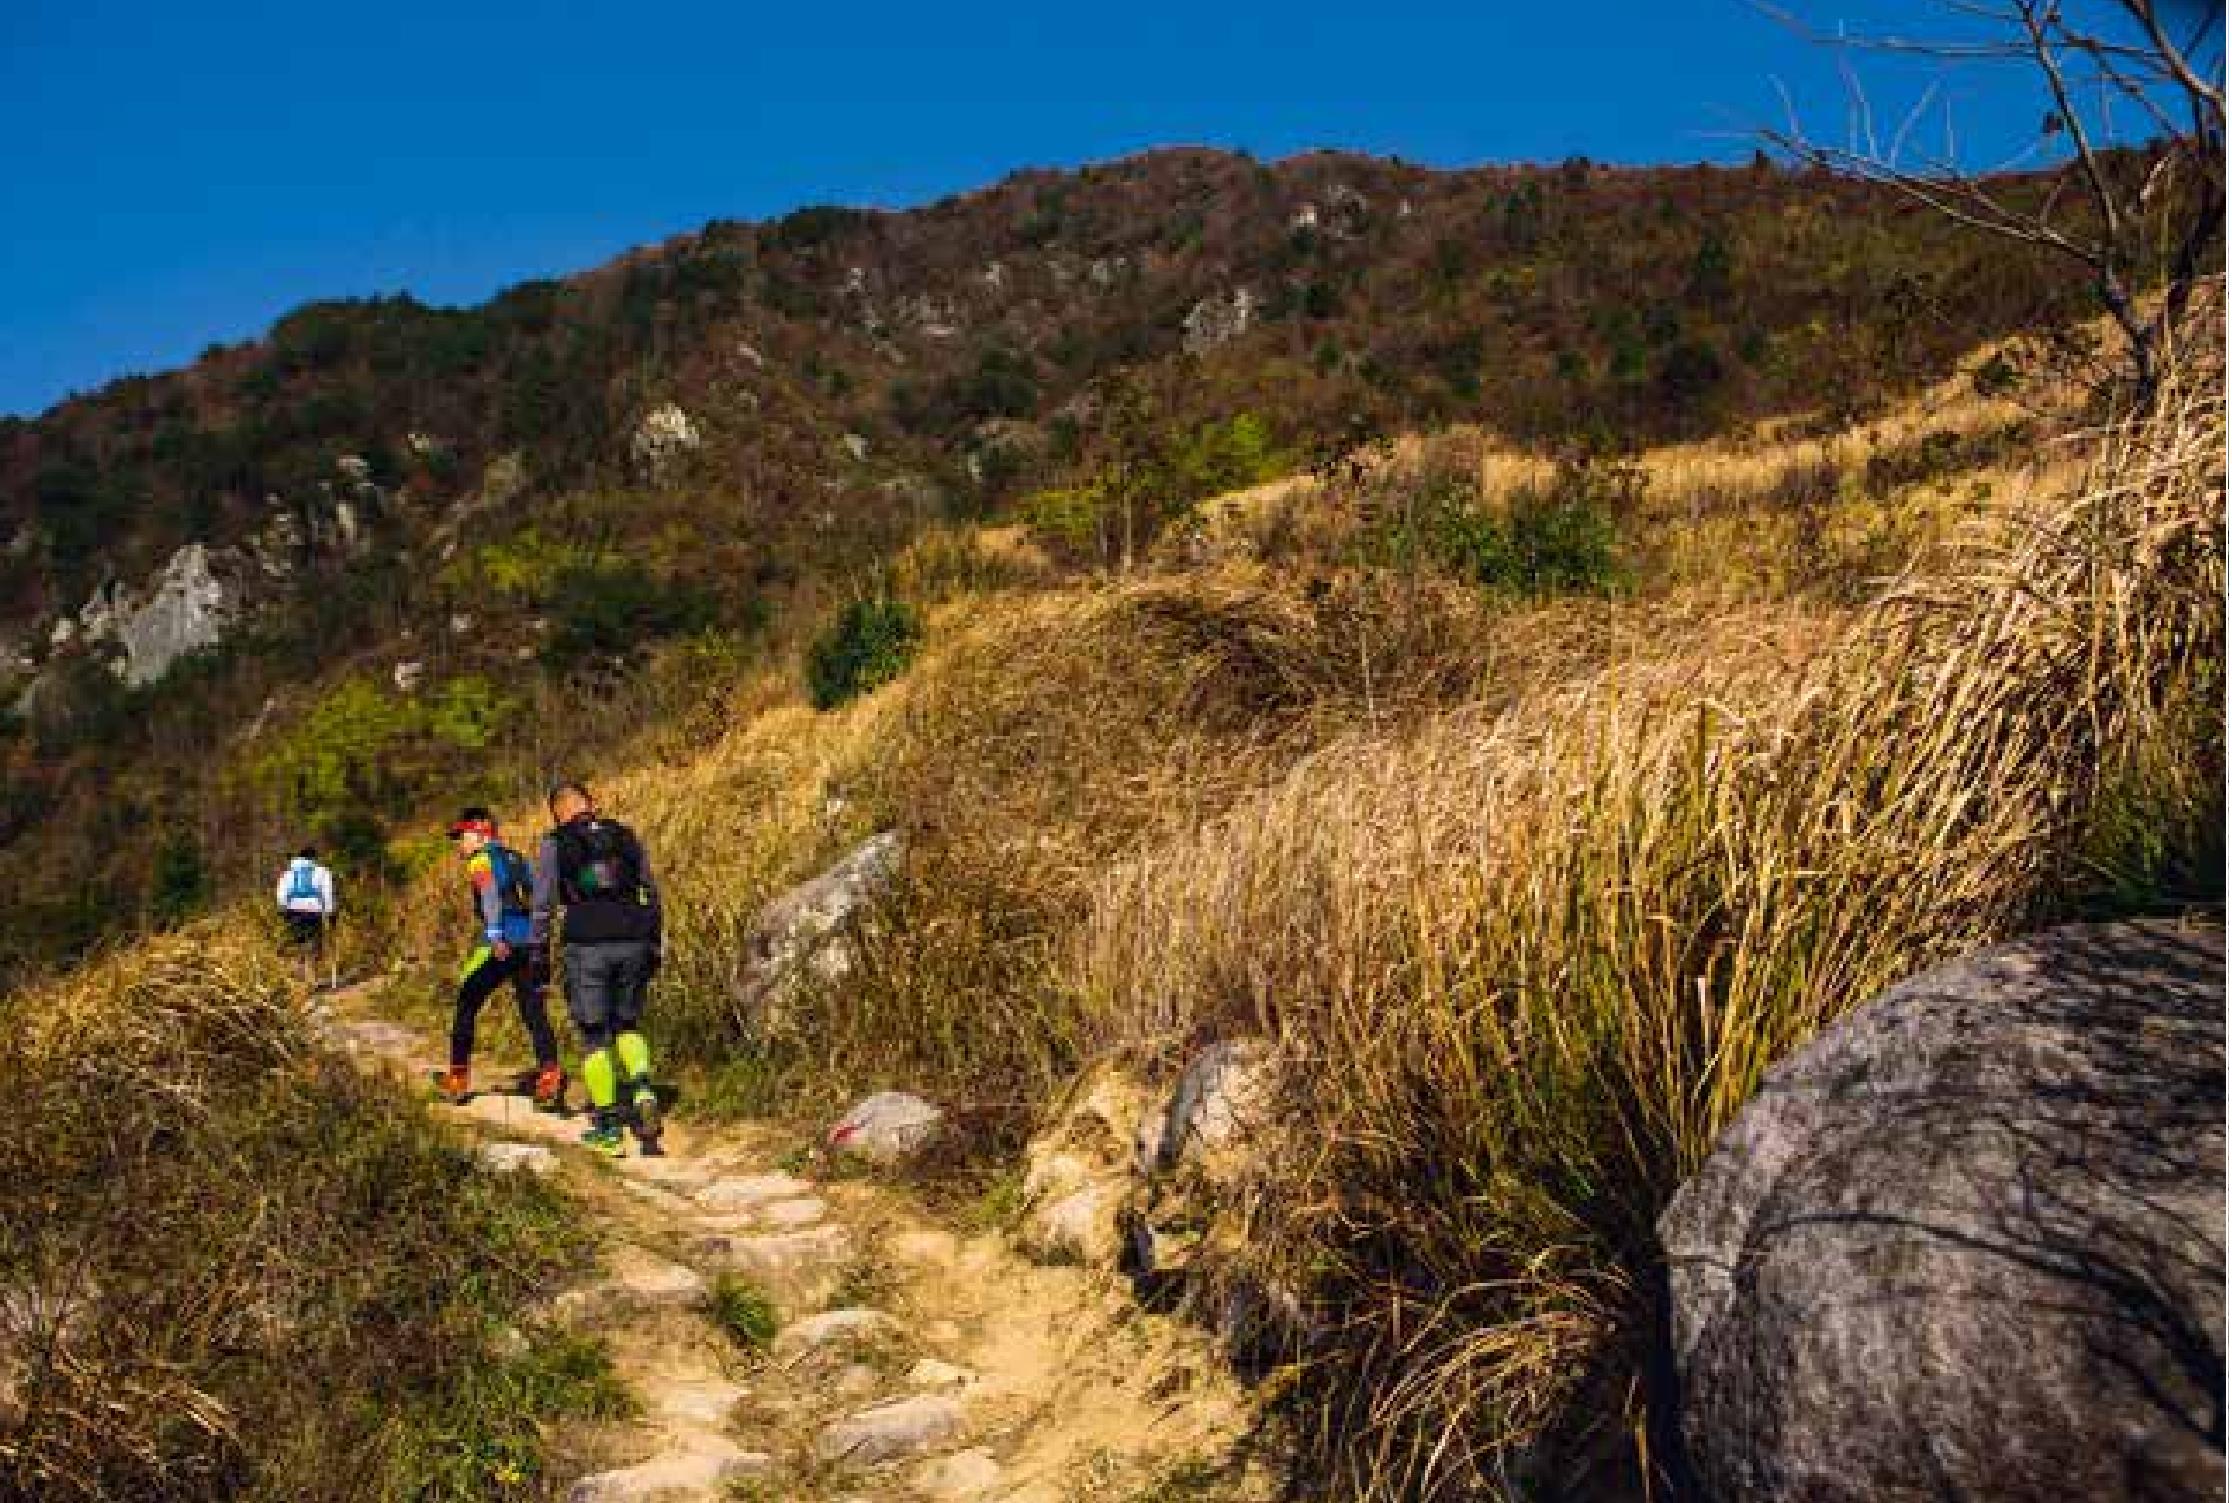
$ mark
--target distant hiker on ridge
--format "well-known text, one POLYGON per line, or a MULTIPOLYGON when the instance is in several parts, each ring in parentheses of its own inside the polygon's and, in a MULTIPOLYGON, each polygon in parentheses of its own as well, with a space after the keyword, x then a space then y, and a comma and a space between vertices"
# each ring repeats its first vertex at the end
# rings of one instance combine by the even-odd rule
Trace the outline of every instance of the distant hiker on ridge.
POLYGON ((448 1069, 432 1074, 436 1092, 455 1105, 470 1096, 470 1069, 479 1012, 488 998, 508 980, 512 984, 521 1020, 535 1052, 534 1103, 538 1110, 562 1110, 566 1083, 544 999, 549 976, 548 944, 531 942, 534 875, 525 857, 500 842, 497 823, 488 809, 478 805, 464 808, 447 832, 464 862, 478 941, 462 966, 452 1021, 448 1069))
POLYGON ((280 874, 276 886, 276 902, 291 940, 301 954, 305 987, 315 987, 319 957, 328 959, 329 986, 337 986, 337 960, 330 951, 330 930, 336 913, 334 875, 318 861, 315 848, 307 846, 299 850, 280 874))
POLYGON ((625 825, 600 817, 593 797, 581 783, 568 781, 555 786, 548 800, 555 827, 541 842, 536 862, 529 945, 546 945, 558 907, 564 907, 558 933, 563 945, 567 1007, 584 1049, 583 1075, 593 1110, 592 1124, 581 1140, 587 1148, 616 1157, 622 1155, 620 1088, 628 1092, 627 1114, 646 1153, 654 1153, 661 1130, 660 1104, 652 1085, 649 1046, 640 1028, 647 986, 661 965, 663 936, 662 902, 639 839, 625 825))

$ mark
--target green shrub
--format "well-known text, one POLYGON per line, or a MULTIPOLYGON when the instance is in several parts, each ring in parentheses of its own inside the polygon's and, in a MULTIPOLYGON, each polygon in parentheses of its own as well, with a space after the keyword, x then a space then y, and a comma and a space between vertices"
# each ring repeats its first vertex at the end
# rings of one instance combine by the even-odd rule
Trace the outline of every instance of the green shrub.
POLYGON ((1531 598, 1616 591, 1622 583, 1617 515, 1635 504, 1644 480, 1638 468, 1579 459, 1566 461, 1548 485, 1519 490, 1501 513, 1486 507, 1468 478, 1433 474, 1420 481, 1365 534, 1364 553, 1369 562, 1404 568, 1431 565, 1470 581, 1492 594, 1531 598))
POLYGON ((907 603, 886 596, 852 601, 834 624, 811 644, 806 665, 809 691, 815 708, 829 709, 891 681, 903 674, 919 649, 924 629, 918 611, 907 603))
POLYGON ((173 927, 206 907, 215 887, 198 837, 192 829, 179 828, 167 835, 157 850, 150 884, 149 912, 156 925, 173 927))
POLYGON ((707 593, 679 581, 660 579, 635 562, 601 562, 593 565, 568 567, 554 579, 548 602, 552 626, 543 654, 545 662, 560 669, 592 656, 630 657, 652 641, 701 630, 711 625, 717 612, 707 593))
POLYGON ((717 1278, 707 1297, 707 1315, 740 1349, 753 1354, 763 1353, 772 1343, 779 1329, 779 1320, 774 1303, 766 1293, 749 1281, 733 1275, 723 1274, 717 1278))

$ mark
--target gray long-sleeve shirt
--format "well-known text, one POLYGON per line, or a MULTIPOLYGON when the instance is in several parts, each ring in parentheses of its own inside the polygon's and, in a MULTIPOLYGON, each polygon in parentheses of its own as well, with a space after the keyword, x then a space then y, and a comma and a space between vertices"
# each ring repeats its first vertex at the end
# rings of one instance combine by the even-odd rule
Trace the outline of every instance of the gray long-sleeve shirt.
MULTIPOLYGON (((561 886, 559 878, 560 858, 557 831, 552 831, 541 837, 534 864, 529 944, 537 947, 547 944, 554 931, 560 930, 561 886)), ((635 841, 639 878, 651 912, 651 944, 657 948, 663 939, 663 903, 659 888, 650 868, 648 855, 639 838, 635 841)))

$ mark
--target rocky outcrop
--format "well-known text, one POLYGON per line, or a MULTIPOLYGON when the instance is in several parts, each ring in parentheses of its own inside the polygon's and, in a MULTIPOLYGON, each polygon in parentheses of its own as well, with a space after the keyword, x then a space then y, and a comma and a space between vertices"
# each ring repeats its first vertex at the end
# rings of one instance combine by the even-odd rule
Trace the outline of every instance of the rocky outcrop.
POLYGON ((637 424, 630 439, 630 450, 639 474, 655 483, 669 478, 682 459, 702 446, 702 437, 695 423, 682 407, 670 401, 647 410, 637 424))
POLYGON ((1253 325, 1258 306, 1253 289, 1243 286, 1231 292, 1202 299, 1190 309, 1184 320, 1183 344, 1187 352, 1198 353, 1214 349, 1241 336, 1253 325))
POLYGON ((2154 923, 2063 929, 1984 952, 1909 980, 1849 1016, 1773 1071, 1660 1221, 1670 1280, 1671 1349, 1689 1460, 1705 1493, 1718 1500, 1923 1498, 2222 1498, 2224 1456, 2224 953, 2222 932, 2154 923))
POLYGON ((1124 1218, 1143 1184, 1133 1154, 1133 1138, 1148 1118, 1160 1124, 1161 1103, 1150 1104, 1148 1091, 1120 1070, 1103 1067, 1083 1080, 1052 1127, 1031 1142, 1026 1151, 1023 1212, 1017 1227, 1017 1240, 1024 1250, 1046 1261, 1077 1261, 1090 1266, 1115 1267, 1121 1256, 1124 1218))
POLYGON ((851 973, 855 958, 850 937, 861 913, 890 887, 900 868, 903 846, 899 833, 890 830, 872 837, 816 878, 793 889, 758 913, 747 935, 742 974, 733 991, 743 1016, 757 1032, 772 1032, 786 1025, 795 988, 838 982, 851 973))
POLYGON ((114 665, 118 675, 129 686, 142 687, 159 681, 182 656, 219 644, 239 612, 239 597, 213 573, 211 551, 197 541, 177 549, 149 586, 144 597, 122 585, 112 585, 94 595, 78 616, 80 635, 89 642, 114 644, 119 653, 114 665))

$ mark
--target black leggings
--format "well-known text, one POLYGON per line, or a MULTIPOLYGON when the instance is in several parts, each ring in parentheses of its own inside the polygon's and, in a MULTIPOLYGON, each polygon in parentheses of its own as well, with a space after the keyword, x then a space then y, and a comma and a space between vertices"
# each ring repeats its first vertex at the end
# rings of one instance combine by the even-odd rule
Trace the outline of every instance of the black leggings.
POLYGON ((530 967, 531 952, 524 946, 513 948, 508 956, 500 960, 492 953, 463 978, 457 995, 450 1039, 451 1065, 461 1068, 469 1064, 473 1050, 478 1016, 483 1004, 507 980, 512 981, 521 1019, 533 1046, 539 1066, 555 1065, 559 1054, 545 1004, 545 981, 538 969, 530 967))

